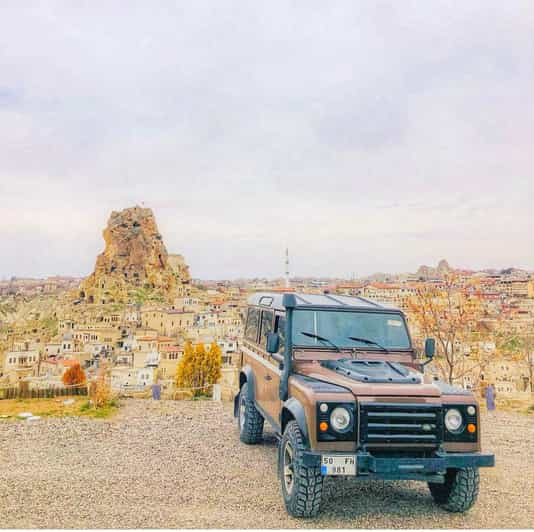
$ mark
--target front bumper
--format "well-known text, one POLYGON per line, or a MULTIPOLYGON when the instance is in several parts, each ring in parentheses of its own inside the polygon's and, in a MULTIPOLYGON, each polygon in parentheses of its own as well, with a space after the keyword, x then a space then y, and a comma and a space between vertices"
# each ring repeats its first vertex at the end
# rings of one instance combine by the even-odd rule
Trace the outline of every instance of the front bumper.
MULTIPOLYGON (((454 453, 436 452, 433 456, 426 458, 416 457, 412 458, 406 457, 377 457, 368 452, 355 452, 358 479, 409 480, 418 480, 436 482, 443 482, 446 470, 450 468, 466 468, 493 467, 495 463, 494 455, 478 453, 454 453)), ((322 452, 306 451, 302 459, 307 466, 320 467, 322 455, 351 455, 355 453, 337 452, 322 452)))

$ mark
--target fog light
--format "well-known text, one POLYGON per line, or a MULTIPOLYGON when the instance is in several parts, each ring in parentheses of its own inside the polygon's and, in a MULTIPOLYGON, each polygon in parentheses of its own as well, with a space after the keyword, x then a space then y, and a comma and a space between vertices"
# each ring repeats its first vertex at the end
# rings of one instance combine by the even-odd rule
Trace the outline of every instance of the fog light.
POLYGON ((328 430, 328 423, 323 421, 323 422, 320 423, 319 426, 320 431, 324 432, 328 430))
POLYGON ((468 406, 467 409, 467 413, 472 416, 475 415, 476 411, 476 408, 473 406, 468 406))
POLYGON ((476 425, 471 423, 470 422, 467 426, 467 431, 470 433, 475 433, 476 431, 476 425))
POLYGON ((320 410, 322 413, 326 413, 328 410, 328 405, 326 403, 322 403, 321 405, 320 403, 320 410))

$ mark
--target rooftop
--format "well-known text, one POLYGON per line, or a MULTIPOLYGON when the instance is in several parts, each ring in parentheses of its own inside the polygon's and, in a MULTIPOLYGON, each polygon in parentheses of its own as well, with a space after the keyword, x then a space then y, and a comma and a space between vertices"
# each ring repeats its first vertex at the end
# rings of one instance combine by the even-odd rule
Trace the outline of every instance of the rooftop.
POLYGON ((175 345, 170 345, 172 346, 164 346, 159 350, 162 352, 168 353, 169 352, 174 352, 181 351, 183 348, 180 347, 175 345))

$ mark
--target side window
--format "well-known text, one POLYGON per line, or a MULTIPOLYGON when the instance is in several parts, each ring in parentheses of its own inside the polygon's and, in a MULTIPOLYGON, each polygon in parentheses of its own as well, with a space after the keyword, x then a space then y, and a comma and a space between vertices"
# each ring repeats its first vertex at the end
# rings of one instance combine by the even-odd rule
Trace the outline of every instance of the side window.
POLYGON ((266 341, 268 333, 273 331, 273 324, 274 316, 272 311, 262 311, 261 335, 260 340, 260 344, 264 349, 266 346, 266 341))
POLYGON ((246 324, 245 331, 245 337, 249 340, 255 342, 257 341, 257 333, 259 322, 259 318, 260 310, 253 308, 249 308, 248 311, 246 324))
POLYGON ((286 327, 286 320, 284 316, 276 316, 276 327, 275 331, 279 334, 280 339, 279 348, 279 353, 283 353, 285 349, 286 327))

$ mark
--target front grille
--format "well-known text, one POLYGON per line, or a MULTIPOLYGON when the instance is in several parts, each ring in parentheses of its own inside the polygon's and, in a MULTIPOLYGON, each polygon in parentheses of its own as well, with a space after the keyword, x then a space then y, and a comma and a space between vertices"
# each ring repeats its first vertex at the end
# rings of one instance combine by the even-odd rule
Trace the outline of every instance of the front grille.
POLYGON ((383 446, 405 448, 411 445, 421 446, 438 447, 443 439, 443 414, 441 405, 430 404, 368 403, 359 402, 359 441, 362 446, 368 448, 383 446))

